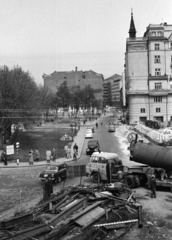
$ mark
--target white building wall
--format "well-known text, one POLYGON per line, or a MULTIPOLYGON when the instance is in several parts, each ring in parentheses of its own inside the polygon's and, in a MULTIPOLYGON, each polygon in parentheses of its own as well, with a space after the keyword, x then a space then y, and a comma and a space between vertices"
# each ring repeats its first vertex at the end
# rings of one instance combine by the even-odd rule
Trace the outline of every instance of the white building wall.
POLYGON ((148 84, 147 77, 130 77, 128 80, 129 86, 129 90, 148 90, 148 84))
POLYGON ((150 81, 149 82, 149 86, 150 90, 154 90, 155 88, 155 83, 161 83, 162 85, 162 89, 168 89, 169 87, 168 86, 168 82, 163 80, 163 81, 156 80, 152 80, 150 81))
POLYGON ((132 123, 136 121, 139 121, 140 119, 140 117, 147 117, 147 119, 149 118, 148 97, 145 95, 131 95, 129 99, 129 115, 130 123, 132 123), (145 113, 141 113, 141 108, 144 108, 145 109, 145 113))

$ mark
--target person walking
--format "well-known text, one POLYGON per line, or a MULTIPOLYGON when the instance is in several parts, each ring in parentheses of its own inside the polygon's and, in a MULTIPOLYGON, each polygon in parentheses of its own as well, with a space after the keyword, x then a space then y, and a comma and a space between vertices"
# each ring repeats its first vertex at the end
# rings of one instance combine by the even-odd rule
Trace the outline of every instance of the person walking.
POLYGON ((38 149, 36 149, 35 152, 35 161, 38 162, 39 162, 40 158, 40 153, 38 149))
POLYGON ((96 121, 96 128, 98 128, 98 123, 96 121))
POLYGON ((52 151, 48 150, 46 152, 46 159, 47 163, 50 163, 51 157, 51 152, 52 151))
POLYGON ((64 150, 65 158, 67 158, 68 149, 68 145, 67 144, 64 146, 64 150))
POLYGON ((54 147, 52 150, 52 160, 55 161, 57 156, 56 151, 56 149, 54 147))
POLYGON ((4 150, 1 156, 1 161, 5 162, 4 163, 4 165, 7 165, 7 155, 5 151, 4 150))
POLYGON ((73 160, 77 161, 78 149, 78 145, 75 143, 73 147, 73 160))
POLYGON ((73 150, 77 152, 78 154, 78 145, 75 143, 73 147, 73 150))
POLYGON ((71 158, 71 149, 72 148, 68 147, 67 152, 67 157, 68 159, 71 158))
POLYGON ((29 153, 29 164, 32 165, 33 165, 33 150, 31 149, 29 153))
POLYGON ((150 186, 151 194, 151 198, 156 198, 156 179, 155 175, 152 175, 150 179, 150 186))

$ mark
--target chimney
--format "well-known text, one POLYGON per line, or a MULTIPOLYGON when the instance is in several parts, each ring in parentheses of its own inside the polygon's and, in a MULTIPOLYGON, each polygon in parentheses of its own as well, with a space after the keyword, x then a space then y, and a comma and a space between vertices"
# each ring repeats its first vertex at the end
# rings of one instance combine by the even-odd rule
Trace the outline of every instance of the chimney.
POLYGON ((77 67, 75 67, 75 71, 77 72, 77 67))

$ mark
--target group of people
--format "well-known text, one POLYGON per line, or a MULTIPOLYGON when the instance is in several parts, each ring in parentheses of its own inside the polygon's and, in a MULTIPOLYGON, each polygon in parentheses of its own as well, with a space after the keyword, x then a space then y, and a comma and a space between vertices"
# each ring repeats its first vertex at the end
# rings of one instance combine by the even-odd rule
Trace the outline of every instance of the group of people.
MULTIPOLYGON (((34 152, 32 149, 29 151, 29 164, 32 165, 33 165, 34 160, 35 162, 39 162, 40 160, 40 153, 38 149, 37 148, 34 152)), ((52 160, 53 161, 55 161, 56 157, 57 159, 56 149, 54 148, 53 147, 52 151, 48 149, 46 151, 46 161, 49 162, 52 160)))
POLYGON ((40 159, 40 153, 38 149, 37 148, 34 152, 32 149, 29 151, 29 164, 32 165, 33 165, 34 160, 36 162, 38 162, 40 159))
MULTIPOLYGON (((67 144, 64 146, 64 152, 65 158, 69 158, 67 159, 72 158, 71 151, 71 145, 67 144)), ((78 147, 76 143, 75 143, 73 147, 73 158, 76 159, 77 159, 78 149, 78 147)))

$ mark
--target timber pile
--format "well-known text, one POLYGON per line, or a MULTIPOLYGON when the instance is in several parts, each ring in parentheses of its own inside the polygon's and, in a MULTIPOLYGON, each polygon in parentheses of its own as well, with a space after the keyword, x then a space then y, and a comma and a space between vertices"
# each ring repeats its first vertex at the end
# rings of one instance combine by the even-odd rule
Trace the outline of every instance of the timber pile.
POLYGON ((96 239, 105 239, 111 235, 115 239, 121 239, 133 225, 137 224, 139 228, 142 227, 142 219, 141 217, 142 207, 137 204, 130 189, 120 181, 112 184, 100 184, 85 186, 74 186, 63 189, 62 191, 55 194, 47 201, 37 206, 30 212, 17 218, 5 220, 0 223, 0 239, 4 240, 11 239, 15 240, 34 239, 46 240, 65 239, 77 240, 96 239))

